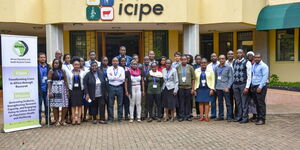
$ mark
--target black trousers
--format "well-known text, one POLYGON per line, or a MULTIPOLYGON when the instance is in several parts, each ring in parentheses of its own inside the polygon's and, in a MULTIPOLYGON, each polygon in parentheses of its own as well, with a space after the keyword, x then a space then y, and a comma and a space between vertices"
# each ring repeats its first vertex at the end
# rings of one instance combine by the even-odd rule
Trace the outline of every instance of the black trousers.
POLYGON ((162 115, 162 110, 161 112, 162 107, 161 100, 161 95, 159 94, 147 94, 147 115, 149 112, 149 118, 153 118, 154 117, 153 113, 153 109, 154 103, 156 104, 156 108, 157 116, 158 117, 160 118, 162 115))
POLYGON ((257 93, 257 90, 258 86, 253 86, 252 85, 251 90, 253 93, 253 98, 256 105, 257 113, 257 120, 260 120, 265 121, 266 117, 266 106, 265 99, 267 92, 267 88, 265 85, 262 89, 261 93, 257 93))
POLYGON ((191 102, 192 104, 191 98, 192 94, 191 96, 191 89, 186 89, 180 88, 178 93, 179 95, 179 114, 180 118, 185 119, 190 118, 190 115, 192 111, 191 108, 191 102))
POLYGON ((102 98, 104 97, 96 97, 95 100, 92 101, 90 106, 89 107, 89 113, 91 116, 95 116, 99 114, 100 116, 100 120, 105 120, 105 99, 102 98))
POLYGON ((230 100, 232 105, 232 109, 228 111, 230 111, 233 115, 233 119, 234 118, 237 116, 238 112, 238 110, 236 100, 234 100, 234 94, 232 86, 231 85, 230 92, 230 100))

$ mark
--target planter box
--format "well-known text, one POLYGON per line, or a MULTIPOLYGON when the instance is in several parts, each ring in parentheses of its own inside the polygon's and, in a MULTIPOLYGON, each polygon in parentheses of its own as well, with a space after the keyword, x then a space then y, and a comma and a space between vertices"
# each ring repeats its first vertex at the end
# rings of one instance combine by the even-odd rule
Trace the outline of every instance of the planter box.
POLYGON ((268 86, 268 88, 273 89, 283 90, 292 91, 300 92, 300 87, 294 87, 280 86, 268 86))

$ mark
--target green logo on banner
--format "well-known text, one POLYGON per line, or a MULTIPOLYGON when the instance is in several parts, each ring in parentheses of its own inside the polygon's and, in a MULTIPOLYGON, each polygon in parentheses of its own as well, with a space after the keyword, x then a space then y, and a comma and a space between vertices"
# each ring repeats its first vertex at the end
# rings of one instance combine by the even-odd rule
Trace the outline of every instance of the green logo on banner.
POLYGON ((100 18, 100 8, 96 6, 88 6, 86 9, 86 16, 88 20, 99 20, 100 18))
POLYGON ((28 51, 28 46, 25 42, 20 40, 21 41, 18 41, 14 44, 13 49, 13 50, 15 53, 17 55, 22 57, 26 55, 28 51))

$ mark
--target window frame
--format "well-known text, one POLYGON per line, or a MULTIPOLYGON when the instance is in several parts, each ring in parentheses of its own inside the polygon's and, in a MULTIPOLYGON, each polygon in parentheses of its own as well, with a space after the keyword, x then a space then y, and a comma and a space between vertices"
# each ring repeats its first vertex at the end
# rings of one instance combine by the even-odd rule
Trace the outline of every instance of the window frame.
POLYGON ((220 32, 219 35, 219 44, 218 42, 219 46, 218 45, 219 49, 219 54, 222 54, 220 53, 224 51, 222 50, 221 49, 221 34, 231 34, 232 37, 230 43, 231 41, 231 48, 228 50, 225 51, 227 52, 223 55, 226 55, 229 50, 233 50, 234 46, 234 33, 232 32, 220 32))
MULTIPOLYGON (((250 50, 249 51, 254 51, 253 46, 254 48, 254 44, 253 41, 254 43, 253 35, 253 31, 238 31, 237 34, 237 49, 242 49, 246 52, 248 52, 248 50, 247 51, 241 47, 239 47, 239 43, 243 41, 246 41, 244 40, 240 40, 239 38, 239 34, 244 33, 251 32, 251 37, 252 45, 252 49, 250 50)), ((242 47, 242 42, 241 45, 242 47)))
POLYGON ((295 61, 295 52, 294 48, 295 50, 295 44, 294 46, 295 40, 295 29, 293 28, 289 28, 287 29, 277 29, 275 35, 275 61, 278 62, 291 62, 295 61), (294 57, 294 60, 288 60, 280 59, 279 60, 280 56, 278 58, 278 33, 279 31, 283 31, 284 30, 291 30, 293 33, 292 43, 291 46, 292 44, 292 49, 294 57))

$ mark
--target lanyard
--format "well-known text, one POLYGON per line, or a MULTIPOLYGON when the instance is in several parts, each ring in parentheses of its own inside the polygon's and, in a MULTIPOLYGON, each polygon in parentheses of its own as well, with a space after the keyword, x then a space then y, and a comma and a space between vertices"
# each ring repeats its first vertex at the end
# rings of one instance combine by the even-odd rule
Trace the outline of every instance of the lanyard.
POLYGON ((205 79, 206 78, 205 69, 203 72, 203 69, 200 75, 200 79, 205 79))
POLYGON ((224 71, 225 67, 226 66, 221 67, 219 66, 217 67, 221 70, 218 72, 218 76, 221 76, 223 71, 224 71))
POLYGON ((156 85, 156 77, 153 77, 154 85, 156 85))
POLYGON ((171 73, 171 69, 169 70, 167 70, 166 82, 167 81, 168 81, 170 73, 171 73))
POLYGON ((67 70, 71 70, 70 65, 69 67, 70 64, 65 63, 65 66, 69 69, 67 70))
POLYGON ((184 68, 182 65, 182 76, 185 77, 186 77, 186 72, 187 74, 186 69, 186 65, 184 68))
MULTIPOLYGON (((74 78, 75 82, 78 82, 79 78, 79 74, 75 74, 75 72, 73 70, 74 78)), ((80 69, 79 72, 80 74, 80 69)))
POLYGON ((107 77, 107 69, 104 69, 103 67, 103 72, 105 77, 107 77))
POLYGON ((56 71, 56 72, 58 76, 59 80, 63 79, 62 78, 62 72, 57 70, 56 71))
POLYGON ((79 79, 79 75, 74 75, 75 84, 76 83, 77 83, 79 79))
POLYGON ((46 70, 45 72, 43 67, 42 66, 42 65, 39 66, 40 72, 42 77, 47 76, 47 67, 46 70))
POLYGON ((118 72, 118 67, 116 70, 114 67, 113 71, 114 69, 114 75, 117 76, 118 72))
POLYGON ((145 65, 144 68, 144 72, 147 76, 148 75, 149 69, 149 64, 146 69, 145 65))

